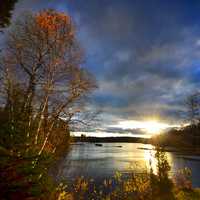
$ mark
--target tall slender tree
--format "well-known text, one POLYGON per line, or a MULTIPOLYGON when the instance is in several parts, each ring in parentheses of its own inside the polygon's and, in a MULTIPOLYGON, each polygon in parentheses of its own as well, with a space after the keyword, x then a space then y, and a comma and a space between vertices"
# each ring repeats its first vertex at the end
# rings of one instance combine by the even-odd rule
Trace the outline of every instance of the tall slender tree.
POLYGON ((70 122, 76 114, 81 112, 84 107, 85 100, 88 95, 96 86, 93 76, 86 71, 82 66, 84 56, 83 51, 80 47, 75 36, 75 28, 71 19, 68 15, 51 10, 46 10, 36 14, 27 14, 16 21, 11 28, 7 38, 6 48, 3 52, 4 88, 6 96, 5 101, 5 112, 7 113, 10 124, 10 131, 13 139, 20 135, 21 138, 27 146, 37 146, 37 155, 41 155, 44 150, 55 151, 59 145, 52 140, 54 134, 59 134, 57 130, 63 126, 62 116, 66 123, 65 127, 68 131, 70 122))

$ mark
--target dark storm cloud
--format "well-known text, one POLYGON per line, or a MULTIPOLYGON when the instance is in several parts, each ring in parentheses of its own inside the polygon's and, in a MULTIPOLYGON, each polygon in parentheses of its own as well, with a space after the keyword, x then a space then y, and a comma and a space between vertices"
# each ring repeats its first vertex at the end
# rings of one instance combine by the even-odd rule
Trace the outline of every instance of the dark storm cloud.
POLYGON ((177 0, 172 2, 153 0, 146 1, 136 0, 100 0, 89 0, 85 1, 81 0, 39 1, 23 0, 16 5, 15 15, 26 9, 37 10, 50 7, 59 10, 69 12, 76 24, 78 37, 82 45, 86 51, 86 65, 89 70, 96 75, 99 85, 99 89, 95 92, 94 97, 96 106, 103 109, 104 113, 104 119, 114 121, 118 119, 122 120, 131 119, 141 119, 145 116, 157 115, 167 120, 177 120, 185 109, 184 104, 185 98, 199 87, 200 83, 200 70, 199 66, 200 52, 200 17, 199 13, 200 5, 198 1, 192 1, 177 0))
POLYGON ((96 101, 101 105, 105 105, 105 110, 121 117, 136 117, 135 112, 142 116, 151 114, 160 115, 167 119, 179 117, 184 109, 184 103, 186 96, 194 91, 198 84, 199 86, 198 71, 194 65, 198 66, 199 60, 199 46, 198 41, 200 32, 196 17, 191 18, 191 11, 187 9, 187 4, 179 1, 169 4, 159 1, 150 1, 146 2, 132 1, 120 1, 104 4, 98 4, 94 3, 79 6, 73 4, 73 10, 79 17, 79 21, 80 27, 84 26, 83 30, 87 32, 82 39, 83 44, 86 44, 89 53, 91 57, 89 64, 94 73, 98 74, 100 85, 100 89, 97 93, 96 101))

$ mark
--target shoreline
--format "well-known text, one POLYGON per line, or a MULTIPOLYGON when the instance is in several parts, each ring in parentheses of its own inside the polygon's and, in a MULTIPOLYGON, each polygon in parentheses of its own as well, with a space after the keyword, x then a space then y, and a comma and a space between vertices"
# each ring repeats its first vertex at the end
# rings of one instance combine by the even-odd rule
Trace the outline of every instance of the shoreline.
POLYGON ((71 137, 71 139, 73 143, 82 142, 99 143, 116 143, 120 142, 125 143, 139 143, 150 144, 150 139, 148 138, 132 137, 80 137, 76 136, 78 137, 71 137))
MULTIPOLYGON (((97 143, 97 146, 100 146, 99 143, 135 143, 150 144, 154 146, 155 148, 145 148, 145 150, 156 150, 155 147, 156 149, 157 144, 151 142, 151 138, 130 137, 129 137, 72 137, 71 140, 71 145, 83 145, 81 144, 77 144, 78 142, 82 143, 86 142, 91 143, 97 143)), ((167 145, 169 146, 161 145, 161 149, 162 147, 165 152, 171 152, 179 154, 183 154, 194 156, 200 156, 200 146, 199 148, 185 147, 179 147, 179 148, 172 145, 173 146, 167 145)))

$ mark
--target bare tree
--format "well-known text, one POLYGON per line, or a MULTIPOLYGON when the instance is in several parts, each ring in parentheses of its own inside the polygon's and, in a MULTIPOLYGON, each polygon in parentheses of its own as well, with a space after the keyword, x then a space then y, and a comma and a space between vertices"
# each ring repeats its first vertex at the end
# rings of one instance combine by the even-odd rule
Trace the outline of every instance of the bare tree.
POLYGON ((188 97, 186 102, 187 106, 188 114, 188 120, 189 120, 191 125, 194 125, 199 123, 200 119, 200 93, 197 92, 193 94, 188 97))
POLYGON ((193 144, 198 146, 199 145, 200 135, 199 133, 200 129, 200 93, 198 92, 196 92, 188 97, 187 102, 188 113, 188 117, 190 124, 190 129, 191 135, 193 139, 193 144))
POLYGON ((21 127, 20 131, 24 133, 27 146, 36 146, 38 156, 46 149, 48 151, 55 151, 56 146, 52 146, 55 142, 51 141, 53 137, 52 135, 57 134, 57 130, 64 127, 61 117, 65 119, 66 124, 65 128, 68 129, 71 121, 76 114, 83 111, 85 99, 92 90, 96 88, 95 80, 92 75, 87 72, 81 65, 83 62, 83 52, 78 43, 75 36, 75 29, 70 17, 64 14, 51 10, 47 10, 36 14, 27 14, 19 19, 11 28, 8 34, 6 48, 3 52, 3 68, 6 75, 4 78, 4 87, 6 94, 5 110, 9 113, 13 113, 13 107, 16 102, 16 96, 13 91, 20 91, 18 95, 20 98, 17 106, 18 116, 14 116, 10 115, 9 120, 21 127))

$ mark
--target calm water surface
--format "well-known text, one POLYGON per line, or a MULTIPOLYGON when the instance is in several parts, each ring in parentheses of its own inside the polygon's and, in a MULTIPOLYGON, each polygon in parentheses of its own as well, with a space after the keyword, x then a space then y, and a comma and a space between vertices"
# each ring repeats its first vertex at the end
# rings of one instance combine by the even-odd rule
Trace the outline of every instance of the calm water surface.
MULTIPOLYGON (((127 173, 133 170, 136 172, 142 172, 145 170, 149 170, 149 160, 151 160, 152 166, 154 171, 156 172, 156 161, 154 157, 155 152, 152 150, 153 146, 149 144, 131 143, 102 143, 103 146, 99 147, 92 143, 82 143, 80 144, 72 145, 70 152, 66 156, 64 160, 60 164, 57 176, 58 179, 67 180, 73 180, 77 177, 82 176, 96 180, 102 180, 105 178, 113 177, 116 171, 119 171, 123 173, 127 173)), ((189 167, 192 171, 192 179, 194 187, 199 186, 200 188, 200 156, 192 156, 182 155, 174 153, 167 153, 168 160, 172 168, 170 174, 174 173, 179 169, 186 167, 189 167)))

